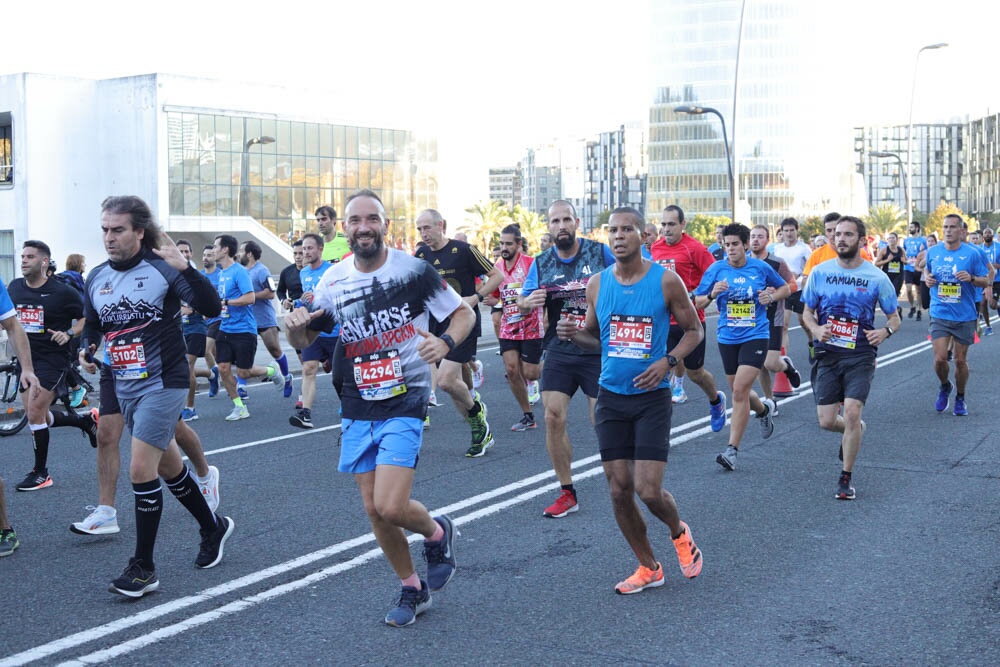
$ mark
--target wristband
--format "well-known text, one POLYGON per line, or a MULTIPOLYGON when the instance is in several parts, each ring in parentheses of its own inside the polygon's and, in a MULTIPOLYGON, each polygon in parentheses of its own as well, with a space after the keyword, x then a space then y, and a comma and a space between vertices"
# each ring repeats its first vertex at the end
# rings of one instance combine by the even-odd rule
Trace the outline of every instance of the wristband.
POLYGON ((455 341, 453 339, 449 334, 445 333, 438 337, 448 345, 449 352, 454 350, 456 345, 455 341))
POLYGON ((478 299, 478 300, 481 304, 483 302, 485 298, 482 294, 477 292, 476 295, 478 299))

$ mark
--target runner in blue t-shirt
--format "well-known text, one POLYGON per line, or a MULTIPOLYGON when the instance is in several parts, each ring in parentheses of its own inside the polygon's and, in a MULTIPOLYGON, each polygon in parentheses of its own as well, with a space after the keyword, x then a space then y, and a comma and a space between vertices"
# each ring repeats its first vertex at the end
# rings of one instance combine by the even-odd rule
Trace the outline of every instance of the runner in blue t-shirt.
MULTIPOLYGON (((207 340, 208 326, 203 315, 192 309, 189 304, 181 303, 182 329, 189 371, 189 388, 188 393, 181 417, 186 422, 197 420, 199 416, 195 407, 195 399, 198 377, 203 377, 211 381, 213 376, 214 354, 209 362, 207 354, 207 340), (196 369, 196 362, 198 358, 205 358, 209 369, 196 369)), ((192 247, 190 242, 181 238, 174 243, 183 257, 191 264, 192 247)))
POLYGON ((874 376, 877 347, 890 337, 900 326, 896 289, 888 275, 861 257, 860 251, 865 233, 864 223, 855 217, 845 216, 838 221, 833 241, 838 257, 817 265, 811 274, 803 294, 803 325, 814 341, 814 358, 812 385, 820 428, 844 434, 841 441, 841 459, 843 463, 835 499, 854 500, 855 491, 851 484, 853 465, 860 447, 864 426, 861 416, 874 376), (887 326, 876 328, 874 323, 876 304, 887 315, 887 326), (843 403, 843 417, 839 414, 843 403))
POLYGON ((908 317, 912 318, 916 315, 917 322, 921 320, 922 311, 919 296, 919 286, 921 282, 921 272, 917 266, 918 255, 923 251, 927 251, 928 245, 925 237, 921 235, 921 224, 915 221, 910 223, 908 230, 909 236, 902 241, 905 254, 904 279, 905 289, 910 308, 908 317))
POLYGON ((950 367, 948 356, 949 348, 954 353, 956 397, 953 414, 963 416, 968 414, 965 398, 965 389, 969 373, 967 358, 968 347, 973 344, 976 331, 977 312, 976 287, 984 288, 990 285, 989 269, 984 254, 973 246, 962 241, 967 224, 958 214, 950 214, 943 219, 942 241, 927 251, 924 279, 931 292, 930 329, 934 352, 934 369, 941 383, 935 407, 938 412, 947 410, 952 384, 949 379, 950 367))
POLYGON ((751 388, 765 362, 770 336, 767 306, 790 295, 790 287, 766 262, 747 256, 749 229, 737 222, 722 229, 723 243, 727 258, 710 266, 694 292, 696 308, 705 309, 714 299, 719 311, 717 339, 724 368, 733 398, 729 445, 715 460, 727 470, 734 470, 739 446, 752 408, 759 421, 762 438, 769 438, 773 432, 772 413, 775 404, 769 399, 761 400, 751 388))
POLYGON ((669 527, 682 572, 686 578, 695 578, 702 570, 702 555, 694 543, 688 526, 681 520, 673 496, 661 487, 668 456, 672 401, 669 374, 678 361, 696 348, 704 335, 699 317, 691 304, 685 285, 676 274, 644 258, 641 249, 642 214, 630 207, 615 208, 608 221, 608 238, 617 261, 594 276, 586 285, 586 314, 582 328, 568 316, 557 321, 557 337, 602 355, 595 423, 601 459, 610 488, 616 522, 640 563, 636 572, 614 587, 618 594, 632 594, 664 584, 663 568, 656 559, 647 534, 646 524, 633 496, 638 494, 653 515, 669 527), (672 314, 684 333, 670 350, 668 341, 672 314))
MULTIPOLYGON (((215 356, 216 347, 215 343, 219 333, 221 318, 217 316, 204 319, 207 327, 205 358, 210 370, 208 398, 214 398, 218 393, 220 382, 219 371, 215 356)), ((203 248, 203 269, 201 273, 206 276, 214 288, 218 292, 218 280, 220 272, 216 262, 214 245, 206 244, 203 248)))
POLYGON ((997 309, 997 298, 1000 293, 1000 284, 996 283, 997 277, 997 268, 1000 267, 1000 243, 994 242, 994 232, 989 226, 982 229, 984 242, 982 248, 986 254, 992 274, 992 285, 984 292, 984 302, 987 326, 984 335, 992 335, 993 331, 989 323, 988 313, 990 308, 997 309))
POLYGON ((232 412, 226 417, 227 422, 248 418, 250 414, 238 393, 236 380, 231 370, 232 363, 236 365, 238 375, 244 379, 255 377, 264 377, 280 388, 285 380, 276 363, 266 367, 254 365, 257 343, 257 326, 252 307, 256 296, 247 269, 235 261, 238 245, 236 237, 226 234, 215 237, 216 260, 219 267, 218 291, 222 304, 220 331, 216 342, 218 363, 223 383, 234 405, 232 412))

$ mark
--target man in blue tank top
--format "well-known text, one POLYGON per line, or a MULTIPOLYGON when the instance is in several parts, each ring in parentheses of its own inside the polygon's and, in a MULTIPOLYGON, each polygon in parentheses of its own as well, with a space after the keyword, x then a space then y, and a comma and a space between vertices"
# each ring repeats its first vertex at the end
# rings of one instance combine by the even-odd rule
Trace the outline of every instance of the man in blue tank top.
POLYGON ((837 224, 833 241, 838 257, 815 266, 803 294, 803 325, 814 342, 813 391, 821 428, 843 434, 841 445, 842 468, 835 499, 854 500, 855 491, 851 484, 853 465, 859 449, 864 429, 861 414, 874 377, 877 348, 901 326, 895 287, 885 273, 861 257, 860 248, 866 233, 864 222, 854 217, 844 215, 837 224), (874 322, 876 304, 888 317, 887 326, 875 329, 874 322), (839 412, 843 403, 843 417, 839 412))
POLYGON ((617 594, 631 594, 665 584, 661 565, 654 556, 643 517, 634 497, 638 494, 653 515, 669 527, 683 575, 692 579, 701 572, 702 557, 685 522, 681 521, 673 496, 661 487, 668 457, 672 401, 669 374, 682 358, 695 349, 703 338, 703 328, 689 298, 686 287, 675 273, 642 257, 643 216, 632 207, 619 207, 611 213, 607 233, 616 262, 591 279, 586 288, 587 311, 582 329, 566 315, 557 322, 558 338, 601 353, 600 386, 595 413, 595 425, 603 467, 610 487, 616 521, 640 563, 635 573, 615 586, 617 594), (677 344, 668 351, 671 314, 684 332, 677 344))

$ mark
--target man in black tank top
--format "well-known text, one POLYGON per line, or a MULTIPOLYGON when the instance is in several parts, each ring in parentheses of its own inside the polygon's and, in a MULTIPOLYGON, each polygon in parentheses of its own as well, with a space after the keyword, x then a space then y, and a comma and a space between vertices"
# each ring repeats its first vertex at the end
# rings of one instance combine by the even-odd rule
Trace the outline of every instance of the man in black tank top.
POLYGON ((878 254, 874 263, 886 273, 898 294, 902 287, 904 266, 906 262, 906 256, 903 247, 898 244, 898 234, 891 232, 886 237, 887 245, 879 250, 878 254))

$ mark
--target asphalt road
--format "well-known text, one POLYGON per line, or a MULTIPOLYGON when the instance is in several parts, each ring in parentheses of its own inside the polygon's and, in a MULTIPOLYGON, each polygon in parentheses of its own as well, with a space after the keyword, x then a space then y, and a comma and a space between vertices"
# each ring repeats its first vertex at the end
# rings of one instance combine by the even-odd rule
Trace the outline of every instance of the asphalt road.
MULTIPOLYGON (((994 665, 1000 661, 1000 449, 992 416, 1000 335, 971 350, 970 417, 960 418, 933 411, 937 387, 923 325, 905 319, 903 329, 884 346, 866 414, 868 429, 855 470, 856 501, 835 501, 838 436, 819 431, 809 389, 782 402, 773 438, 763 443, 752 421, 735 472, 724 472, 714 461, 729 432, 710 433, 705 397, 689 385, 690 401, 675 408, 671 458, 665 480, 706 559, 702 575, 689 582, 680 575, 666 529, 651 521, 652 542, 666 569, 667 585, 632 596, 614 595, 613 588, 636 564, 614 521, 583 398, 573 399, 571 431, 581 511, 560 520, 541 517, 557 488, 544 447, 544 429, 512 434, 508 429, 520 416, 506 385, 494 342, 480 342, 488 378, 483 390, 498 444, 482 459, 467 459, 468 428, 449 404, 432 410, 413 494, 434 511, 448 511, 460 526, 457 576, 412 627, 392 630, 381 621, 398 594, 398 583, 376 549, 352 479, 337 472, 338 406, 327 378, 321 378, 315 431, 300 431, 287 425, 294 399, 282 399, 269 384, 251 387, 251 419, 227 424, 228 400, 199 395, 197 429, 210 462, 221 469, 221 511, 236 520, 221 566, 203 572, 193 566, 199 540, 195 523, 168 493, 156 551, 160 591, 134 602, 105 591, 133 551, 134 525, 130 487, 124 474, 118 488, 121 534, 97 538, 74 535, 67 528, 97 502, 93 451, 77 432, 55 431, 49 458, 54 487, 31 494, 11 490, 31 465, 28 433, 0 441, 0 471, 8 483, 8 508, 23 545, 0 565, 5 604, 0 619, 0 664, 227 665, 320 664, 768 664, 875 664, 994 665)), ((793 358, 806 368, 804 336, 793 331, 793 358)), ((722 381, 719 357, 710 331, 708 367, 722 381)), ((424 567, 418 543, 412 550, 420 571, 424 567)))

